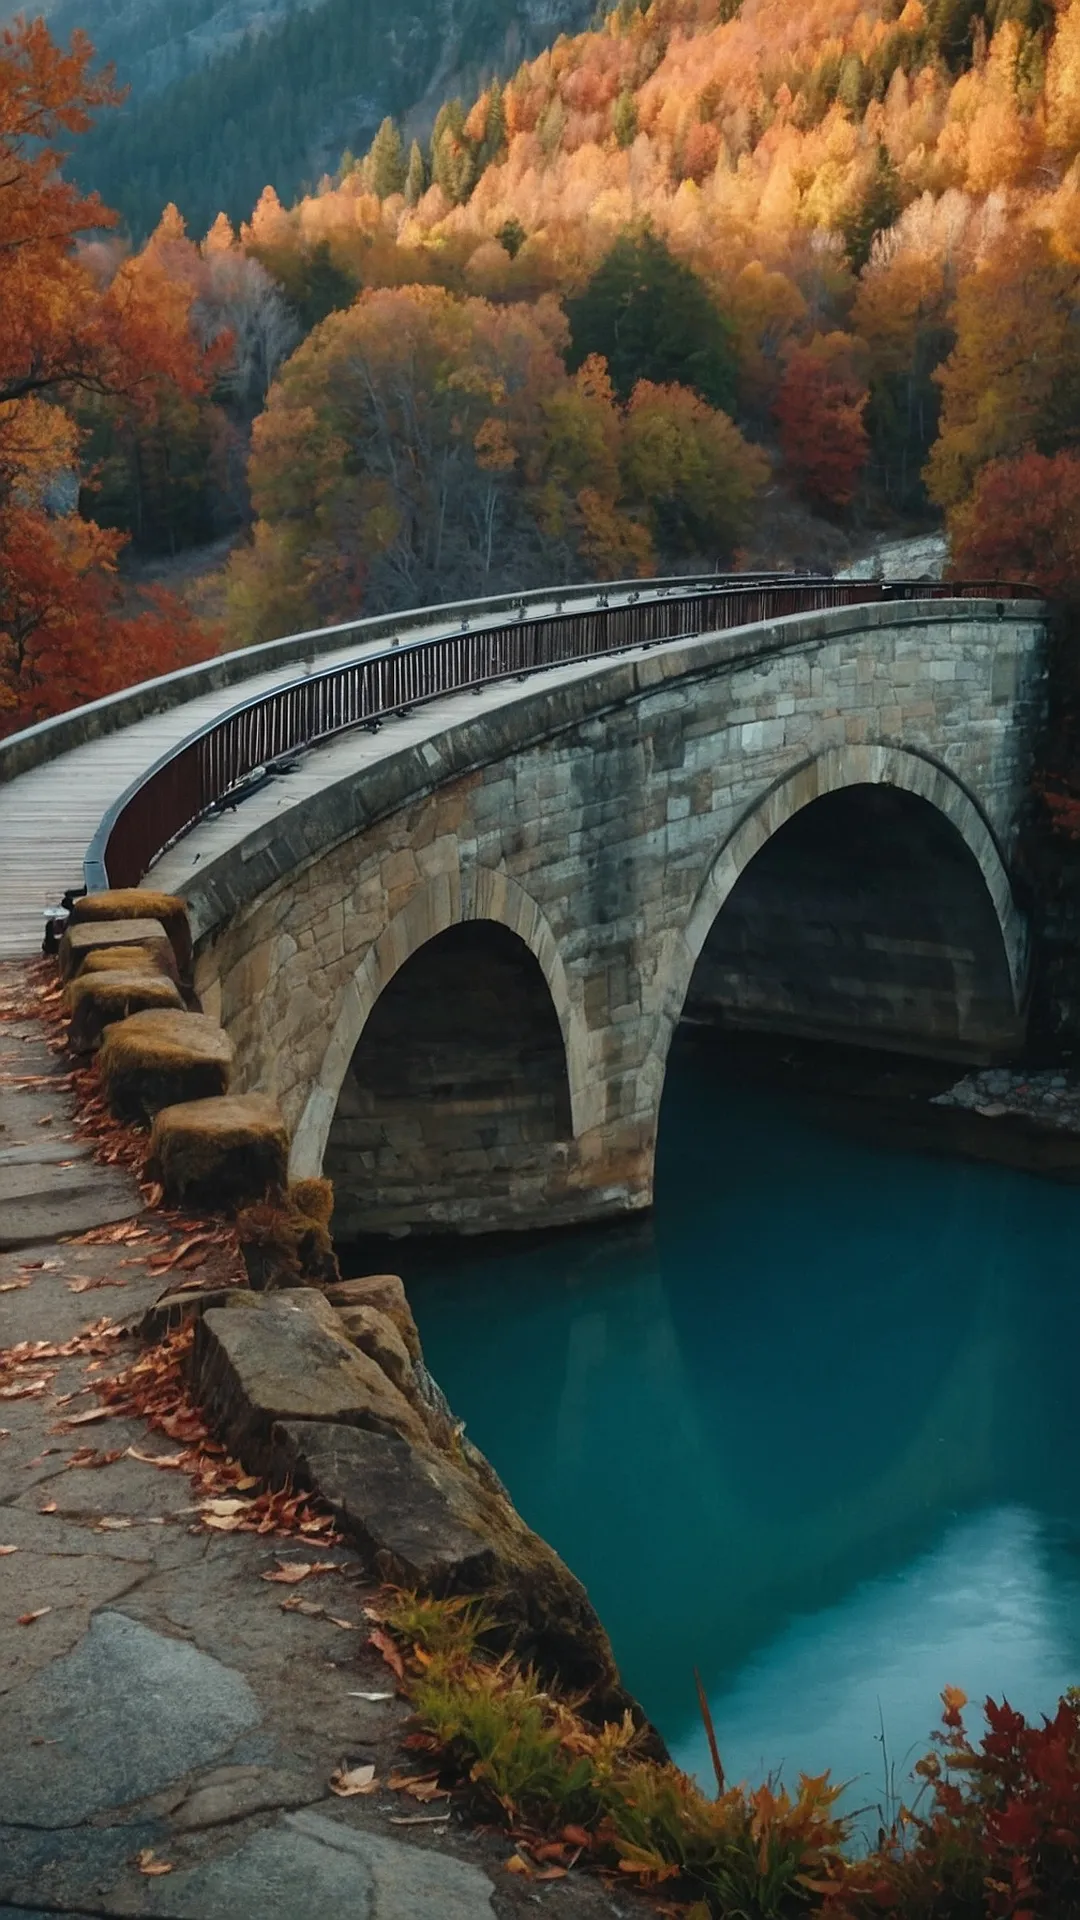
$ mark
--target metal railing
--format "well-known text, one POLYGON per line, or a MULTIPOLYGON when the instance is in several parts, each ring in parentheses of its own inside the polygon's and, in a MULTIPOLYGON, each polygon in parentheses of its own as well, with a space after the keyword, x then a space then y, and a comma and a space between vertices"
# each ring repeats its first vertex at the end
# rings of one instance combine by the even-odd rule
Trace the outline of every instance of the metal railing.
POLYGON ((1001 601, 1039 596, 1029 586, 997 582, 884 582, 770 575, 723 579, 707 587, 640 587, 612 606, 601 589, 594 606, 528 618, 526 608, 496 624, 457 630, 360 654, 350 661, 308 674, 240 704, 193 734, 152 765, 121 796, 104 817, 87 852, 83 871, 88 890, 137 885, 158 855, 207 815, 293 754, 358 726, 375 727, 421 703, 567 664, 807 612, 896 601, 978 598, 1001 601))

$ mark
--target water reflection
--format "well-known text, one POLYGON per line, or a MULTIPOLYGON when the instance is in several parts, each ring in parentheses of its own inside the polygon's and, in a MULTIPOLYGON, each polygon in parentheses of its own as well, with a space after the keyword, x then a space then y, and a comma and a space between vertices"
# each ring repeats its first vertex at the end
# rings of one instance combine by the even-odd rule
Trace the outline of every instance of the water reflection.
POLYGON ((586 1582, 611 1632, 624 1673, 683 1758, 699 1761, 691 1668, 702 1668, 733 1772, 757 1775, 784 1766, 881 1780, 878 1701, 894 1758, 926 1740, 943 1683, 1007 1694, 1037 1709, 1080 1674, 1078 1418, 1069 1372, 1080 1320, 1075 1270, 1080 1194, 996 1169, 887 1153, 820 1130, 809 1111, 778 1095, 719 1089, 708 1058, 684 1048, 673 1064, 664 1111, 655 1219, 646 1226, 561 1238, 514 1253, 473 1250, 439 1278, 407 1274, 432 1367, 531 1522, 551 1539, 586 1582))

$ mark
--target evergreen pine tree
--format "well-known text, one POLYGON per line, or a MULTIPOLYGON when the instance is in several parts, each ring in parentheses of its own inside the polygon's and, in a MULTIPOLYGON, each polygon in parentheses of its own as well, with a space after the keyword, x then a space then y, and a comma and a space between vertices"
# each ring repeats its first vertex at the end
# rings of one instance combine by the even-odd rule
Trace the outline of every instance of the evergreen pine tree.
POLYGON ((418 142, 414 139, 410 148, 404 190, 406 202, 410 206, 415 206, 423 195, 428 185, 428 175, 422 151, 418 142))
POLYGON ((735 397, 735 363, 729 324, 714 304, 701 278, 673 256, 663 241, 647 229, 639 234, 622 235, 580 294, 565 303, 572 338, 567 362, 573 371, 592 353, 605 357, 616 394, 625 402, 639 380, 680 384, 696 390, 710 405, 730 411, 735 397))
POLYGON ((617 97, 613 111, 613 129, 618 145, 622 148, 627 148, 633 143, 637 132, 637 111, 634 93, 628 88, 624 88, 617 97))
POLYGON ((901 210, 900 180, 895 166, 883 142, 879 140, 874 169, 860 205, 842 224, 848 259, 853 271, 860 272, 870 257, 874 239, 893 225, 901 210))
POLYGON ((383 200, 403 190, 406 179, 406 170, 400 134, 388 115, 382 122, 374 138, 364 163, 366 183, 370 191, 383 200))

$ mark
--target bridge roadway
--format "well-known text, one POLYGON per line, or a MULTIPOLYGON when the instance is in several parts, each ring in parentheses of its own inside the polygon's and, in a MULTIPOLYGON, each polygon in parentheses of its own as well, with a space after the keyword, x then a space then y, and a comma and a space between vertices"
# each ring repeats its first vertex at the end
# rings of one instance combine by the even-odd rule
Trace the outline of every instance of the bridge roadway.
MULTIPOLYGON (((140 774, 193 733, 244 702, 290 683, 311 663, 322 671, 384 645, 391 630, 412 641, 457 630, 456 607, 372 620, 270 643, 226 658, 236 677, 202 692, 186 692, 208 676, 202 667, 163 679, 160 710, 123 722, 124 694, 79 711, 123 721, 106 733, 63 749, 69 715, 0 744, 0 959, 24 958, 40 950, 45 911, 58 903, 66 889, 81 887, 86 848, 103 816, 140 774), (39 762, 17 772, 24 742, 32 745, 39 762), (338 631, 350 634, 344 645, 332 645, 338 631)), ((253 805, 262 817, 300 797, 312 782, 321 783, 326 765, 360 768, 447 725, 456 709, 472 713, 512 696, 500 682, 478 694, 462 694, 417 710, 380 735, 357 731, 318 751, 316 759, 244 804, 243 824, 254 824, 253 805)), ((567 605, 596 606, 600 590, 593 587, 521 596, 531 613, 542 614, 567 605)), ((604 602, 615 605, 653 590, 667 592, 690 584, 690 580, 613 586, 604 590, 604 602)), ((472 630, 498 623, 510 601, 473 602, 472 630)), ((220 842, 238 816, 228 814, 202 828, 210 846, 220 842)), ((552 684, 595 668, 595 660, 549 670, 552 684)), ((154 884, 165 887, 184 862, 182 857, 155 870, 154 884)))

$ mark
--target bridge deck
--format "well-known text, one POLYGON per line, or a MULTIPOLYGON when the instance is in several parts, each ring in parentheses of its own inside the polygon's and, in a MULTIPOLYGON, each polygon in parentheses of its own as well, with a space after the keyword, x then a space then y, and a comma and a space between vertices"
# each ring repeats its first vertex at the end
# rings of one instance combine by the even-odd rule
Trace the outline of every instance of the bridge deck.
MULTIPOLYGON (((244 701, 297 678, 302 670, 294 663, 194 699, 71 750, 0 786, 0 959, 25 958, 40 950, 46 909, 58 903, 66 888, 82 886, 82 860, 99 821, 116 799, 150 764, 193 732, 244 701)), ((478 709, 483 699, 470 695, 423 710, 376 736, 351 734, 331 748, 319 750, 319 758, 330 752, 358 754, 357 765, 426 734, 435 724, 436 710, 445 717, 466 702, 478 709)), ((241 809, 197 830, 212 836, 216 828, 241 820, 245 833, 253 822, 255 802, 299 796, 305 773, 301 770, 246 802, 241 809)), ((154 869, 152 884, 170 886, 169 874, 185 871, 185 856, 176 850, 154 869)), ((336 652, 319 656, 319 670, 356 657, 362 650, 354 640, 336 652)), ((445 622, 433 621, 430 628, 412 630, 410 639, 445 631, 445 622)), ((505 701, 505 686, 490 691, 505 701)))

